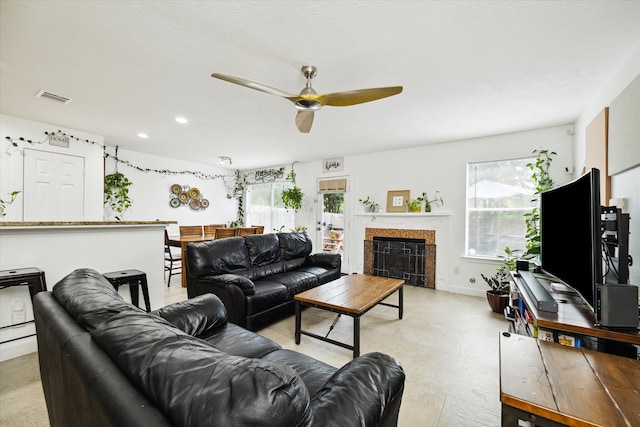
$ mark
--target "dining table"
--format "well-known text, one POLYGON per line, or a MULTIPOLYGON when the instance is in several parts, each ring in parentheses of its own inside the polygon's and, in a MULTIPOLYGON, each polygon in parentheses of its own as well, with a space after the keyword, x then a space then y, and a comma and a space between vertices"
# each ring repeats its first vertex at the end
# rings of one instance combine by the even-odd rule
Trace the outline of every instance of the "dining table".
POLYGON ((216 239, 215 235, 190 235, 180 236, 178 235, 168 236, 168 246, 181 247, 181 279, 182 287, 186 287, 186 266, 185 268, 186 261, 185 254, 186 248, 189 243, 207 241, 216 239))

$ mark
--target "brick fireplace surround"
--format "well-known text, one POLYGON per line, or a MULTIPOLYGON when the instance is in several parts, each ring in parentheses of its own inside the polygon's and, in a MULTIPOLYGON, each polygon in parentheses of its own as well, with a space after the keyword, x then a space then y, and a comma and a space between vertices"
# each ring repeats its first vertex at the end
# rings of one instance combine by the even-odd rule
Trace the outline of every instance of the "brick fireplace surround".
MULTIPOLYGON (((374 256, 371 244, 365 244, 372 241, 374 237, 400 238, 405 239, 417 239, 424 240, 426 245, 436 246, 436 234, 435 230, 405 229, 369 228, 365 228, 364 274, 373 274, 373 268, 374 256)), ((425 256, 424 275, 424 279, 425 287, 435 289, 435 251, 427 251, 432 252, 432 256, 425 256)))

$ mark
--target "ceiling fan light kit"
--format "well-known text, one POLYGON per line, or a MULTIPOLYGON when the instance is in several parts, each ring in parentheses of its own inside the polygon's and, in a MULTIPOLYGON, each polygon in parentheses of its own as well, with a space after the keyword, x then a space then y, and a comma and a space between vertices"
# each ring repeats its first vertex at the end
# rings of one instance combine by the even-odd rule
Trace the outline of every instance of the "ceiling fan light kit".
POLYGON ((296 126, 301 133, 309 133, 314 120, 314 112, 326 105, 331 106, 349 106, 372 101, 399 94, 403 90, 402 86, 398 86, 362 89, 324 94, 319 94, 312 88, 311 81, 317 74, 317 67, 310 65, 304 65, 300 71, 307 81, 304 89, 298 95, 292 94, 277 88, 239 77, 213 72, 212 77, 273 95, 282 97, 292 102, 298 111, 295 120, 296 126))

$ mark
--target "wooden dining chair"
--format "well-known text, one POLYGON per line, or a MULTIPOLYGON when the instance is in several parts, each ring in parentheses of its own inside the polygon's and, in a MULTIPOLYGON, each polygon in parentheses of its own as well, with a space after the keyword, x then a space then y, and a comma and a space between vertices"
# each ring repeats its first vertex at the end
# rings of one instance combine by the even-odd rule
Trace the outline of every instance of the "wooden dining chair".
POLYGON ((208 236, 212 235, 215 236, 215 230, 219 228, 226 228, 226 224, 211 224, 207 225, 203 226, 204 231, 204 235, 208 236))
POLYGON ((237 228, 236 229, 236 236, 242 236, 247 235, 256 234, 256 227, 239 227, 237 228))
POLYGON ((203 233, 203 228, 202 224, 197 226, 179 226, 180 232, 180 236, 201 236, 203 233))
POLYGON ((262 225, 253 225, 250 227, 255 227, 256 229, 255 235, 256 234, 263 234, 264 232, 264 226, 262 225))
POLYGON ((169 272, 167 286, 170 287, 171 276, 181 274, 181 270, 182 260, 179 249, 175 252, 169 244, 169 239, 167 230, 165 230, 165 236, 164 259, 165 263, 164 270, 169 272), (174 266, 175 263, 178 266, 174 266))
POLYGON ((215 231, 215 238, 218 239, 223 238, 234 237, 236 232, 236 228, 216 228, 215 231))

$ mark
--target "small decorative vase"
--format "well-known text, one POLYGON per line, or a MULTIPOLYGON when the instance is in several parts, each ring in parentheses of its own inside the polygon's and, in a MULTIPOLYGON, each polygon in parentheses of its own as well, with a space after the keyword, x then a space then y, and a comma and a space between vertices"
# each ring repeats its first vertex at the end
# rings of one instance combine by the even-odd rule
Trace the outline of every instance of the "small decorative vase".
POLYGON ((414 206, 415 205, 410 205, 409 207, 409 211, 415 213, 421 212, 421 207, 420 205, 414 206))
POLYGON ((432 205, 429 204, 425 205, 425 212, 431 212, 431 206, 432 205))

